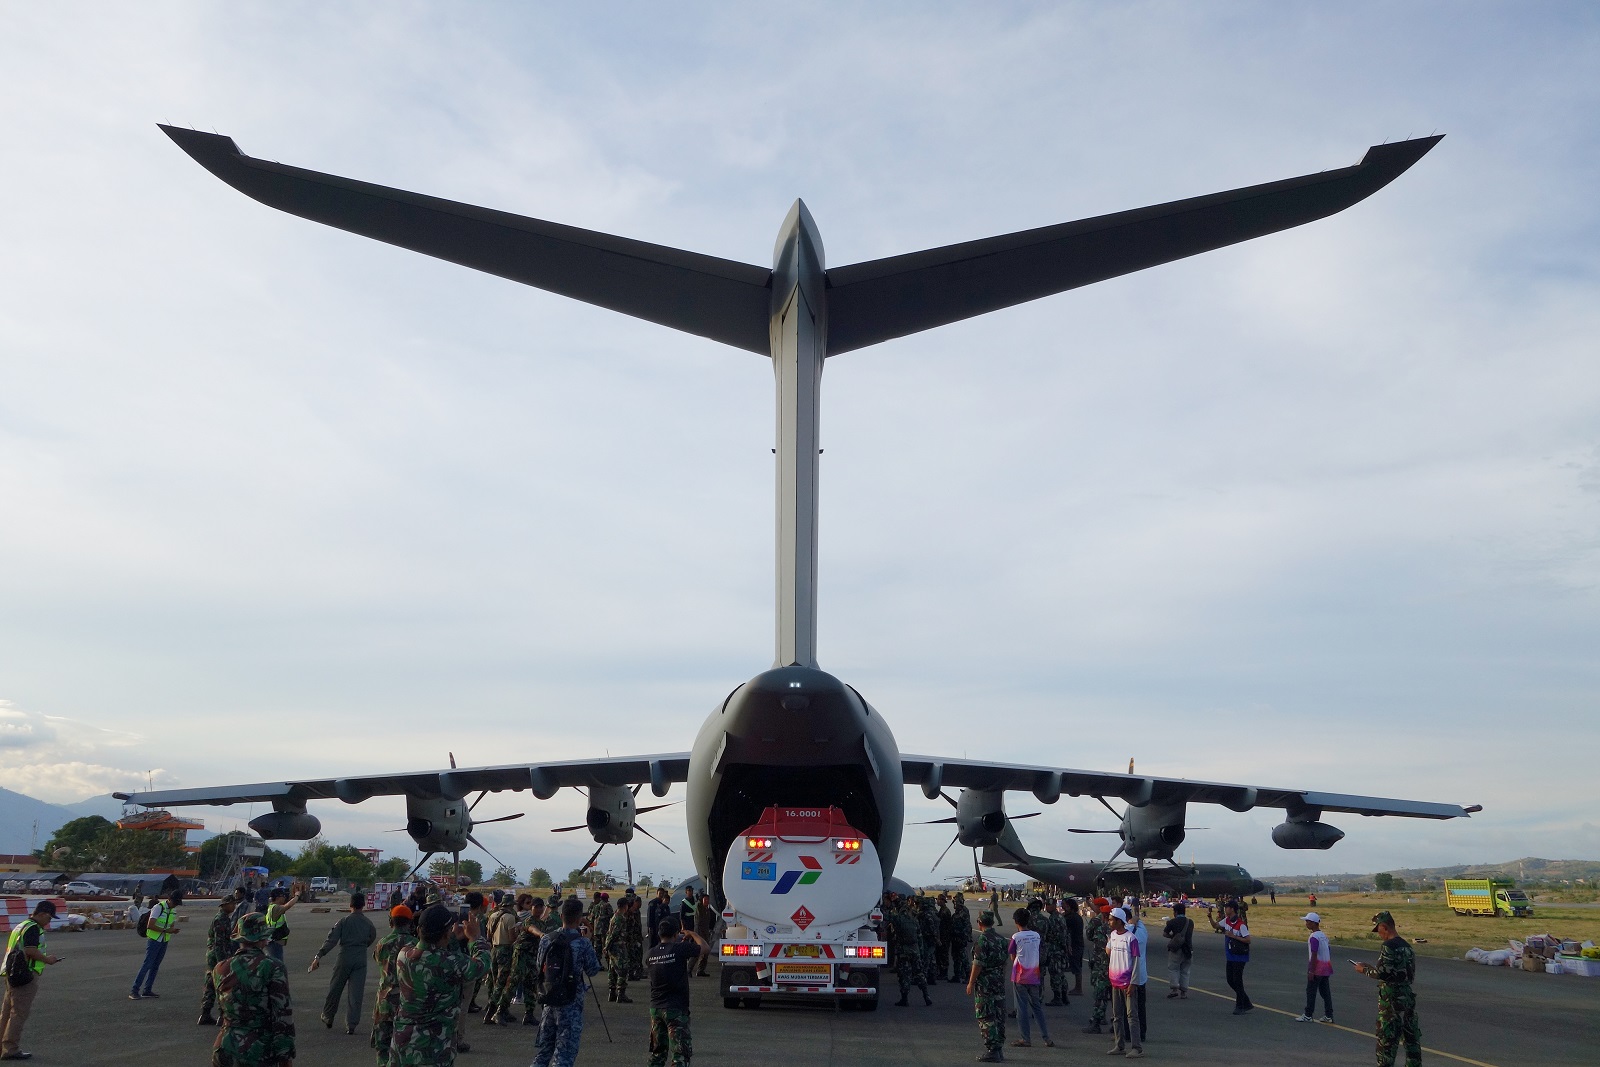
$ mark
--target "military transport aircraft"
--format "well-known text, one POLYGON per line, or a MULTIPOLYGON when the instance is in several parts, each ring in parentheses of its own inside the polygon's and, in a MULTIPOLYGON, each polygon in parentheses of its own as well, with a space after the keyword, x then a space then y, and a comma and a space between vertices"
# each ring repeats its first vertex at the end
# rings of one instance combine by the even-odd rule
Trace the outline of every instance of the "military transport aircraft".
POLYGON ((773 667, 732 688, 705 720, 690 752, 462 768, 146 792, 126 798, 147 805, 270 803, 273 809, 249 824, 265 838, 310 839, 321 827, 307 805, 332 798, 351 805, 379 795, 405 796, 409 833, 424 852, 459 852, 470 841, 472 793, 525 790, 543 800, 568 787, 588 794, 587 828, 597 844, 626 843, 634 836, 637 794, 646 783, 656 797, 685 782, 687 827, 694 863, 721 902, 722 861, 732 843, 769 805, 838 806, 875 845, 886 880, 894 870, 902 840, 906 784, 918 785, 929 799, 958 788, 957 837, 968 846, 992 845, 1005 825, 1004 795, 1021 790, 1050 805, 1063 794, 1118 798, 1127 804, 1125 839, 1181 838, 1189 804, 1214 804, 1239 812, 1265 806, 1286 812, 1271 838, 1284 848, 1328 848, 1344 835, 1321 819, 1327 812, 1440 819, 1463 817, 1479 808, 1312 790, 902 754, 885 719, 854 687, 818 667, 816 637, 820 384, 825 358, 1331 216, 1369 196, 1407 170, 1439 141, 1437 136, 1374 146, 1353 166, 1235 190, 835 268, 826 267, 820 232, 803 202, 794 202, 778 234, 771 269, 408 192, 248 157, 226 136, 162 126, 165 133, 201 165, 245 195, 285 212, 665 325, 770 358, 776 378, 776 654, 773 667))

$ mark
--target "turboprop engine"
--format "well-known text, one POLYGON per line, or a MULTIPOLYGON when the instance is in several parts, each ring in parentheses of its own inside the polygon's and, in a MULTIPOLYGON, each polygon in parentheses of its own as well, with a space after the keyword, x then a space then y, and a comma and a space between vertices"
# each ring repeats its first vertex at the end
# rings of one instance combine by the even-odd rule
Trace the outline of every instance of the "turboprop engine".
POLYGON ((250 828, 263 839, 310 840, 318 835, 321 830, 319 819, 303 810, 297 811, 275 811, 256 817, 249 824, 250 828))
POLYGON ((1298 821, 1291 819, 1274 827, 1270 836, 1274 843, 1283 849, 1310 849, 1327 850, 1343 839, 1344 833, 1336 827, 1319 821, 1312 820, 1298 821))
POLYGON ((465 800, 445 798, 421 798, 408 796, 406 800, 407 818, 405 829, 421 851, 436 853, 458 853, 468 848, 473 823, 465 800))
POLYGON ((959 795, 956 805, 956 837, 960 844, 969 847, 979 847, 996 844, 1007 823, 1003 793, 996 791, 964 789, 959 795))
POLYGON ((636 810, 633 790, 627 786, 592 786, 589 790, 589 805, 586 815, 586 826, 596 844, 627 844, 634 837, 636 810))
POLYGON ((1129 807, 1122 819, 1119 831, 1126 854, 1140 860, 1170 860, 1185 839, 1186 806, 1182 801, 1168 804, 1153 802, 1143 807, 1129 807))

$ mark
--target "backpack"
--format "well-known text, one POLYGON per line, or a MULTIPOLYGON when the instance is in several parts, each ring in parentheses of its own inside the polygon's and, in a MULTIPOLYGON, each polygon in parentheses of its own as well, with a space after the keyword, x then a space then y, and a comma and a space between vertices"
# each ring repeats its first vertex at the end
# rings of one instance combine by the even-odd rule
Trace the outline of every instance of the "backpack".
POLYGON ((136 932, 140 938, 146 938, 148 931, 148 925, 151 913, 153 909, 150 911, 145 911, 141 914, 136 926, 136 932))
POLYGON ((572 947, 574 937, 568 930, 552 936, 540 970, 538 1004, 559 1007, 570 1005, 577 999, 578 981, 572 947))
POLYGON ((35 976, 33 969, 23 947, 23 937, 18 936, 17 946, 8 953, 4 962, 4 972, 8 985, 14 988, 24 986, 32 982, 35 976))

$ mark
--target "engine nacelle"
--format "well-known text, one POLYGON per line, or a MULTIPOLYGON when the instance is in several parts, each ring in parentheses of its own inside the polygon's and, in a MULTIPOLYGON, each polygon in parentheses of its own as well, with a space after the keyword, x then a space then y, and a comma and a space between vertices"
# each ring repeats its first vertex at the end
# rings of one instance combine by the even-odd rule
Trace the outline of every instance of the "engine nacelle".
POLYGON ((1344 838, 1344 833, 1336 827, 1317 821, 1296 821, 1290 820, 1275 826, 1271 834, 1272 841, 1281 849, 1328 849, 1344 838))
POLYGON ((625 844, 633 839, 636 808, 632 788, 625 786, 594 786, 589 789, 589 806, 585 821, 592 838, 598 844, 625 844))
POLYGON ((423 852, 454 853, 465 850, 468 846, 468 836, 473 824, 465 801, 446 797, 422 798, 406 796, 407 815, 406 832, 423 852))
POLYGON ((253 831, 264 839, 309 840, 317 836, 321 831, 320 819, 306 812, 287 812, 273 811, 257 817, 248 824, 253 831))
POLYGON ((1150 803, 1143 807, 1129 807, 1119 829, 1127 855, 1136 859, 1170 860, 1185 839, 1186 804, 1180 801, 1172 804, 1150 803))
POLYGON ((997 844, 1007 824, 1003 793, 999 791, 964 789, 959 795, 956 814, 957 838, 962 845, 969 847, 978 847, 997 844))

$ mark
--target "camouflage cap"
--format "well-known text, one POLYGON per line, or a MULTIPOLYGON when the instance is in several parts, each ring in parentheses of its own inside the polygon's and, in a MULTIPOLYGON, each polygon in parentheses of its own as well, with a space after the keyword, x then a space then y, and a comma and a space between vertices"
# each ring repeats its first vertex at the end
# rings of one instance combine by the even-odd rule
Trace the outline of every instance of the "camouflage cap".
POLYGON ((270 934, 266 914, 259 912, 252 912, 241 917, 236 924, 236 939, 242 942, 259 942, 268 940, 270 934))
POLYGON ((980 925, 991 927, 997 925, 995 912, 986 909, 979 912, 978 921, 980 925))
POLYGON ((1378 926, 1386 924, 1391 926, 1395 926, 1392 914, 1388 910, 1377 912, 1372 918, 1374 932, 1377 930, 1378 926))

